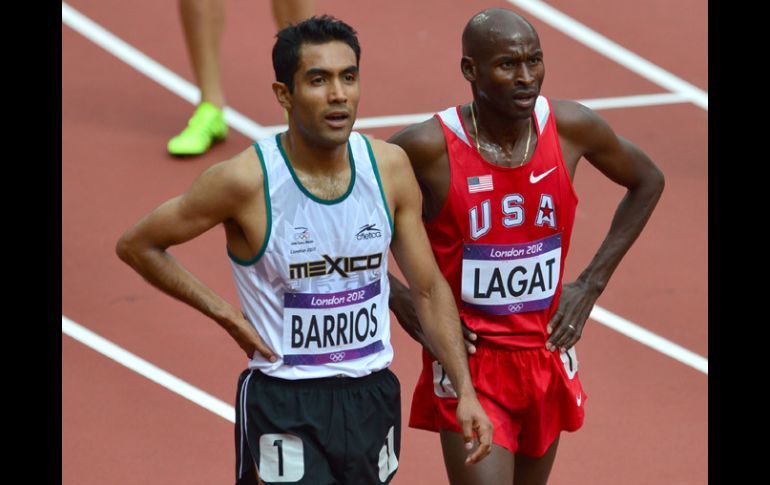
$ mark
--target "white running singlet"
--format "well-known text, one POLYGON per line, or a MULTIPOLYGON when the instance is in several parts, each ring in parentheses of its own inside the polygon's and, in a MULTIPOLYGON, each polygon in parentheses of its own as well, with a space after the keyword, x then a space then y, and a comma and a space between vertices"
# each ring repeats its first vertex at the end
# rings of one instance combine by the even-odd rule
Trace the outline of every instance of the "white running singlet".
POLYGON ((246 262, 230 254, 231 264, 243 312, 269 347, 276 353, 278 360, 273 364, 256 352, 249 363, 249 368, 256 368, 268 375, 286 379, 298 379, 340 376, 360 377, 386 367, 392 362, 393 350, 390 341, 389 310, 388 250, 392 233, 392 222, 371 147, 365 137, 356 132, 351 132, 348 147, 351 166, 351 177, 347 192, 335 200, 320 200, 302 186, 286 156, 278 135, 260 140, 254 145, 260 158, 264 175, 268 226, 262 249, 255 258, 246 262))

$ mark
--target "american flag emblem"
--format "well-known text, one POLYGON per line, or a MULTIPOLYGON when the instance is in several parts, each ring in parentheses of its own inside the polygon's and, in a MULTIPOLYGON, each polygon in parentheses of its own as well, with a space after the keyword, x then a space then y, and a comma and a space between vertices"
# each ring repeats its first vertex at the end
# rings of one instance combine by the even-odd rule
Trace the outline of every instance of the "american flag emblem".
POLYGON ((468 177, 468 187, 469 193, 473 193, 493 190, 493 184, 492 175, 484 175, 482 176, 468 177))

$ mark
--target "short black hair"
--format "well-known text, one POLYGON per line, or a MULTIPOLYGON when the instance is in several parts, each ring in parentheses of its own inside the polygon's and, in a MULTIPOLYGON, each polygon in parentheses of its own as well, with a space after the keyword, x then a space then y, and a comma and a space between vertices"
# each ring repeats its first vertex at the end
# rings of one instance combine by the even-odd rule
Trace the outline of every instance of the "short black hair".
POLYGON ((272 51, 272 59, 276 80, 287 85, 289 92, 293 92, 293 77, 299 67, 299 54, 302 44, 321 44, 334 41, 341 41, 349 45, 355 53, 357 67, 360 60, 360 48, 355 30, 349 24, 328 15, 314 16, 295 25, 290 25, 276 33, 276 41, 272 51))

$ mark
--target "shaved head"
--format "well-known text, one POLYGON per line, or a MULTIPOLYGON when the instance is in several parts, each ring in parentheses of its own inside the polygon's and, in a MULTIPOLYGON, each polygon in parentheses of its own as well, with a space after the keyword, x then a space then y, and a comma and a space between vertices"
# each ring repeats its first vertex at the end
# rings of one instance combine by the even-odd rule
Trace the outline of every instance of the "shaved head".
POLYGON ((470 83, 474 98, 474 102, 480 113, 495 113, 500 119, 515 120, 528 120, 531 116, 545 76, 545 67, 539 38, 533 26, 522 16, 511 10, 500 8, 491 8, 478 13, 469 20, 462 34, 463 55, 460 61, 460 68, 463 75, 470 83))
POLYGON ((475 57, 487 52, 497 40, 519 34, 532 35, 540 41, 534 28, 525 18, 511 10, 500 8, 491 8, 478 13, 469 20, 464 29, 462 36, 462 50, 464 56, 475 57))

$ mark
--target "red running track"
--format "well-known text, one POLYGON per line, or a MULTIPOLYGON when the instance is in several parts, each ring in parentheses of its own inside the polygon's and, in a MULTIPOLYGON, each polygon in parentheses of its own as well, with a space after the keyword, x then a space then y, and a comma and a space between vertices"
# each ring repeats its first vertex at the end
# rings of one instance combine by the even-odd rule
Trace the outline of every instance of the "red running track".
MULTIPOLYGON (((113 247, 121 232, 155 205, 181 192, 205 168, 244 149, 252 140, 233 130, 229 140, 198 159, 180 161, 165 155, 165 142, 183 126, 192 106, 63 24, 62 31, 62 303, 64 315, 174 375, 230 404, 234 401, 236 377, 246 363, 239 348, 210 320, 150 287, 115 257, 113 247)), ((563 436, 550 483, 577 485, 610 484, 702 484, 708 481, 708 376, 591 320, 579 345, 581 377, 590 396, 584 429, 563 436)), ((211 484, 233 482, 234 460, 231 423, 62 334, 62 483, 68 485, 159 483, 211 484)), ((599 111, 620 134, 642 147, 667 174, 667 189, 646 230, 619 267, 599 305, 707 358, 707 111, 689 103, 599 111)), ((489 6, 511 7, 508 2, 450 1, 391 2, 319 0, 320 8, 349 22, 361 33, 363 97, 358 117, 432 112, 470 99, 469 87, 459 74, 460 33, 469 16, 489 6)), ((696 0, 633 2, 627 0, 583 2, 556 1, 549 4, 701 89, 707 90, 707 4, 696 0)), ((232 0, 228 3, 223 56, 227 104, 264 126, 283 123, 281 112, 271 93, 272 72, 269 57, 274 29, 267 2, 232 0)), ((587 99, 667 92, 663 89, 579 43, 526 13, 539 31, 548 69, 543 94, 558 98, 587 99)), ((74 0, 69 5, 179 75, 192 81, 175 2, 74 0)), ((579 167, 575 182, 580 201, 566 277, 572 279, 589 260, 605 234, 622 191, 586 163, 579 167)), ((394 484, 446 484, 437 435, 404 427, 400 465, 394 484)), ((217 230, 172 251, 189 269, 226 298, 237 301, 226 259, 223 233, 217 230)), ((392 367, 401 380, 405 423, 419 366, 419 347, 393 322, 395 359, 392 367)), ((363 130, 384 139, 399 127, 363 130)))

